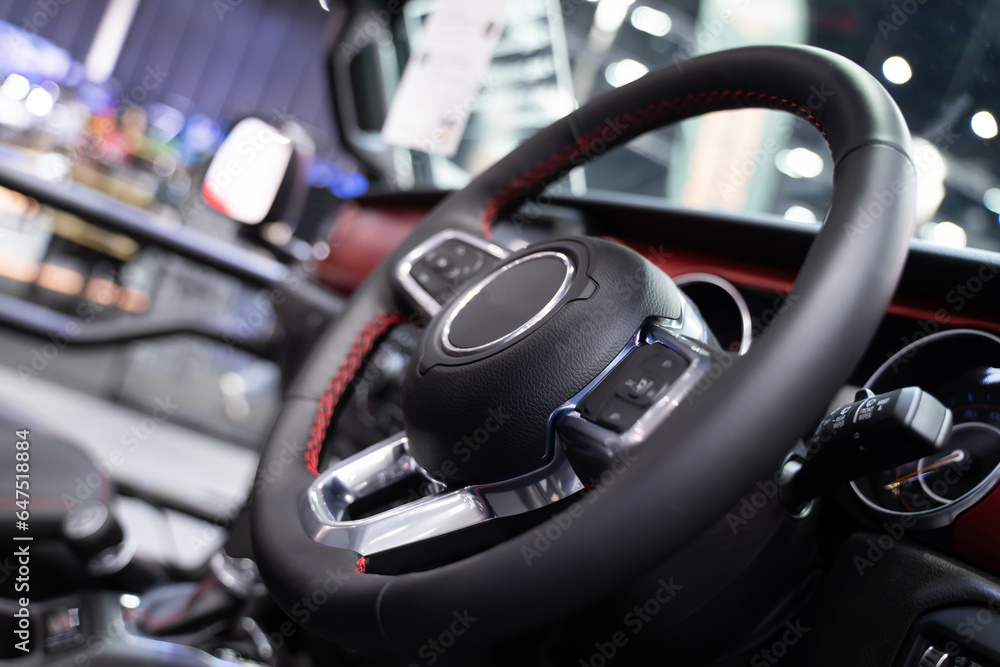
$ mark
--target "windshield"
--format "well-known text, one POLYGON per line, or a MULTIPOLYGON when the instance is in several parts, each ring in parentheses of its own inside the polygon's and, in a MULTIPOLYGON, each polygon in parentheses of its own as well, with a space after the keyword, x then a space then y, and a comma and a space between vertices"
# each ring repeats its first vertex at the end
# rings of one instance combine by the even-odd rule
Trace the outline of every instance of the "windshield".
MULTIPOLYGON (((598 0, 513 0, 507 5, 505 28, 475 97, 469 102, 469 123, 453 156, 407 151, 410 160, 396 160, 388 182, 407 187, 459 187, 541 127, 595 97, 638 78, 649 71, 703 53, 752 44, 805 43, 836 51, 862 65, 888 89, 902 110, 913 135, 919 182, 916 235, 933 243, 1000 250, 1000 187, 995 114, 1000 113, 998 53, 994 40, 1000 9, 988 0, 958 3, 890 2, 806 2, 802 0, 598 0)), ((712 114, 646 135, 578 170, 557 187, 583 197, 609 192, 665 198, 699 209, 761 211, 804 223, 823 219, 832 186, 832 164, 824 140, 810 125, 785 113, 755 110, 712 114)), ((415 0, 404 5, 395 29, 395 49, 400 74, 412 50, 418 47, 433 1, 415 0)))

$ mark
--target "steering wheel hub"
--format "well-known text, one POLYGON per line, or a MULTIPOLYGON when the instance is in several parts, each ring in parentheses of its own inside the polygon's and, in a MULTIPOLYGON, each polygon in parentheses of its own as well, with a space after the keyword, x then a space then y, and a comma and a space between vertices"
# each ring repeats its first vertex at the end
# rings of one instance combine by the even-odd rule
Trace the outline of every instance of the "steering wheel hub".
POLYGON ((430 324, 408 370, 403 389, 403 408, 412 455, 431 476, 447 484, 463 485, 505 479, 543 464, 550 454, 546 446, 547 419, 554 409, 578 392, 612 361, 641 323, 648 317, 681 318, 683 297, 669 278, 647 260, 623 245, 599 239, 566 239, 539 245, 514 256, 459 296, 430 324))

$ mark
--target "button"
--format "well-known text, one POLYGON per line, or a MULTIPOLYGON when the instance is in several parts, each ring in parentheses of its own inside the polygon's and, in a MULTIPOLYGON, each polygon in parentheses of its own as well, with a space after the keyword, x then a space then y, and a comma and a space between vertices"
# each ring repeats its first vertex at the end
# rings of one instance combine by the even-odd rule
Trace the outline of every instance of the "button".
POLYGON ((932 645, 926 649, 919 662, 917 667, 945 667, 948 661, 949 654, 944 652, 932 645))
POLYGON ((421 288, 430 294, 434 295, 442 291, 447 286, 443 279, 432 269, 426 261, 421 261, 411 269, 411 275, 421 288))
POLYGON ((442 248, 447 250, 454 254, 457 257, 462 258, 466 256, 472 248, 463 242, 456 240, 451 240, 443 244, 442 248))
POLYGON ((448 257, 442 253, 443 254, 437 254, 432 258, 428 258, 428 260, 433 267, 439 272, 443 272, 452 267, 452 263, 448 257))
POLYGON ((655 349, 653 356, 642 365, 642 370, 655 375, 664 385, 671 384, 684 373, 688 366, 688 362, 679 354, 662 345, 650 345, 649 347, 655 349))
POLYGON ((449 267, 456 267, 455 276, 468 277, 476 273, 486 265, 487 255, 484 251, 457 241, 453 240, 442 245, 439 249, 439 253, 449 259, 449 267))
POLYGON ((663 381, 640 370, 630 374, 616 389, 616 395, 636 405, 647 406, 651 405, 655 397, 664 385, 663 381))
POLYGON ((468 277, 476 273, 486 265, 487 254, 477 251, 473 251, 473 256, 470 262, 465 263, 461 268, 463 278, 464 277, 468 277))
POLYGON ((597 423, 618 432, 625 431, 635 423, 645 412, 643 408, 616 397, 611 397, 602 408, 597 419, 597 423))

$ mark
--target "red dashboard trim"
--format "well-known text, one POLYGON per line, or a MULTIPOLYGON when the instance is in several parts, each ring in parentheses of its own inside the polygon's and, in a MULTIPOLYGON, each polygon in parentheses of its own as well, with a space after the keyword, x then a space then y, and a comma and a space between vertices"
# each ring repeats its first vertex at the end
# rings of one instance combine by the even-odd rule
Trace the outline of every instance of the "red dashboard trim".
MULTIPOLYGON (((724 261, 704 255, 667 250, 663 245, 658 246, 617 239, 612 239, 633 248, 672 277, 698 272, 715 274, 738 286, 768 291, 789 292, 793 286, 795 275, 791 272, 771 269, 736 261, 724 261)), ((974 328, 1000 333, 1000 323, 983 317, 957 315, 946 309, 916 302, 906 298, 896 298, 886 311, 890 314, 917 320, 933 321, 950 328, 974 328)))
POLYGON ((1000 573, 1000 487, 993 490, 987 497, 955 521, 952 536, 952 547, 956 555, 964 559, 1000 573))
POLYGON ((363 206, 349 201, 340 208, 328 238, 329 254, 317 267, 316 278, 321 284, 345 295, 350 295, 384 259, 394 251, 410 232, 426 215, 428 211, 418 208, 390 208, 363 206))

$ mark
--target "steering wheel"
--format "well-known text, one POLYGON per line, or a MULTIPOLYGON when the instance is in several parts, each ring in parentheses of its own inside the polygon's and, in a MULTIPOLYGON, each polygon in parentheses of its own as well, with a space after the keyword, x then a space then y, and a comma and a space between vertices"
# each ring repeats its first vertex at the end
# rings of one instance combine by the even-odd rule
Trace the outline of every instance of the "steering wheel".
POLYGON ((464 623, 462 643, 491 642, 542 626, 585 607, 682 548, 727 511, 754 482, 771 474, 856 365, 890 302, 906 256, 914 218, 915 184, 908 129, 895 103, 875 79, 849 60, 814 47, 750 47, 713 53, 654 72, 585 105, 541 131, 435 208, 354 294, 340 320, 328 331, 291 390, 260 460, 251 506, 254 555, 272 597, 296 622, 342 645, 359 649, 391 647, 408 654, 457 623, 464 623), (814 124, 829 142, 835 167, 830 209, 798 275, 788 306, 747 353, 726 366, 697 314, 665 274, 635 252, 611 241, 587 237, 550 241, 513 254, 488 240, 491 223, 529 201, 518 219, 525 223, 548 203, 542 190, 571 169, 642 133, 705 112, 753 107, 788 111, 814 124), (318 459, 334 410, 380 337, 415 311, 429 317, 403 384, 405 432, 321 472, 318 459), (424 481, 426 495, 383 507, 376 500, 413 475, 424 481), (469 273, 470 281, 449 301, 436 280, 435 267, 469 273), (481 529, 525 518, 513 535, 481 529))

